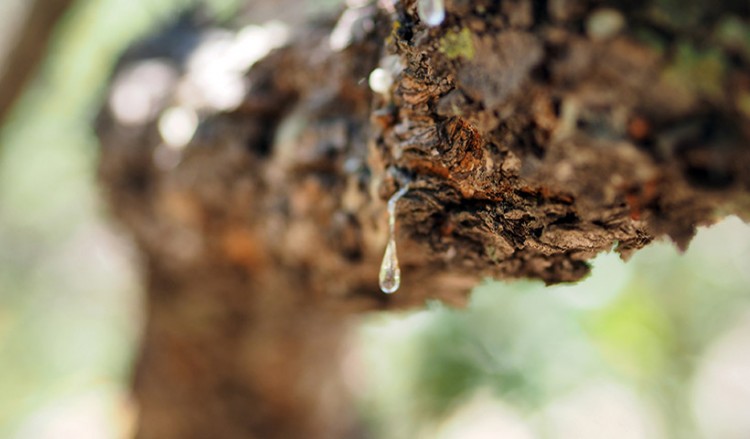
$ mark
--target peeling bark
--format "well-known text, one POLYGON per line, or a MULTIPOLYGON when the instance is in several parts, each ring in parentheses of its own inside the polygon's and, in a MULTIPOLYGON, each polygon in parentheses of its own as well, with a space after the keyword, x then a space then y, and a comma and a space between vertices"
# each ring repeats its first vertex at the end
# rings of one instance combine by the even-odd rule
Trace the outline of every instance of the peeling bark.
MULTIPOLYGON (((250 89, 237 109, 217 112, 197 107, 202 123, 185 149, 165 147, 156 123, 165 106, 187 106, 171 82, 155 103, 159 110, 141 124, 124 124, 106 107, 98 124, 103 146, 101 174, 115 216, 131 230, 148 262, 149 320, 135 386, 141 408, 140 438, 239 437, 365 437, 340 376, 335 355, 350 315, 369 310, 419 305, 431 297, 459 304, 478 279, 533 277, 552 283, 579 280, 589 272, 588 259, 613 248, 625 257, 664 234, 686 248, 697 227, 733 212, 747 218, 750 211, 750 49, 735 35, 749 30, 747 3, 726 0, 710 8, 694 1, 676 17, 669 1, 591 3, 566 0, 446 1, 447 19, 438 27, 421 24, 414 1, 352 7, 337 21, 321 22, 300 30, 291 43, 267 56, 246 74, 250 89), (403 276, 401 291, 391 296, 378 292, 378 271, 387 236, 386 201, 406 177, 411 189, 397 205, 397 240, 403 276), (384 95, 371 92, 367 77, 378 66, 395 79, 384 95)), ((123 68, 154 57, 149 45, 134 49, 123 68)), ((176 81, 188 74, 175 59, 176 81)))

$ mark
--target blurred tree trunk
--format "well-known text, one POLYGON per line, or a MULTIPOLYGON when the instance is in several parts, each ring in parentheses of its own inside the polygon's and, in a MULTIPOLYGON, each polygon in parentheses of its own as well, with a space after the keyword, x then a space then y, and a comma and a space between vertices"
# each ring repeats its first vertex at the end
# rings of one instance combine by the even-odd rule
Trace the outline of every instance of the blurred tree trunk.
POLYGON ((25 1, 12 1, 0 7, 0 28, 0 42, 4 43, 4 47, 0 46, 0 124, 4 121, 9 111, 34 73, 40 62, 45 57, 50 40, 58 22, 72 4, 72 0, 29 0, 25 1))
POLYGON ((353 379, 339 361, 349 316, 365 311, 418 305, 433 297, 459 304, 477 279, 532 277, 551 283, 578 280, 588 273, 587 259, 613 248, 625 256, 665 234, 684 249, 697 227, 734 212, 747 218, 750 211, 750 32, 748 3, 728 0, 716 3, 647 1, 631 2, 446 0, 447 15, 441 26, 426 27, 418 17, 414 0, 352 6, 337 19, 297 29, 291 41, 253 66, 243 78, 248 89, 239 105, 219 112, 210 102, 210 86, 231 84, 231 77, 219 75, 207 82, 202 67, 219 65, 221 57, 191 63, 185 55, 201 44, 200 29, 183 24, 133 49, 123 60, 98 126, 102 142, 101 175, 114 214, 132 232, 145 257, 149 317, 134 385, 140 408, 139 438, 313 438, 366 437, 345 384, 353 379), (387 237, 386 199, 408 180, 411 189, 397 206, 398 246, 404 284, 395 295, 383 295, 378 288, 378 271, 387 237), (188 144, 174 138, 182 129, 190 136, 195 115, 200 122, 188 144))

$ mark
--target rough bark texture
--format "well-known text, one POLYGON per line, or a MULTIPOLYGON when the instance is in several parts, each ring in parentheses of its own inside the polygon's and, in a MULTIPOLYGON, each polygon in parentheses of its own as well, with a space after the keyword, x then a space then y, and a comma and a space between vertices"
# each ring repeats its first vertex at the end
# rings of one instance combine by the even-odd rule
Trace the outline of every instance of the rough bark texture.
MULTIPOLYGON (((688 2, 480 1, 446 0, 447 18, 432 29, 419 22, 414 1, 352 7, 337 21, 319 22, 299 31, 287 46, 270 54, 247 73, 249 91, 236 110, 219 112, 198 108, 202 123, 185 149, 165 148, 157 127, 160 110, 170 105, 184 106, 174 82, 160 96, 154 116, 139 124, 123 124, 106 108, 98 125, 103 147, 101 173, 115 215, 132 231, 147 261, 149 317, 134 390, 141 405, 140 438, 327 438, 364 436, 339 375, 337 353, 349 315, 368 310, 418 305, 431 296, 459 304, 477 279, 531 277, 550 283, 578 280, 588 273, 587 259, 612 248, 626 256, 664 234, 685 248, 697 227, 731 212, 746 216, 750 210, 750 10, 746 1, 688 2), (403 277, 402 289, 392 297, 379 293, 377 276, 387 233, 385 202, 406 176, 412 188, 398 205, 398 241, 403 277), (394 83, 386 94, 372 94, 366 78, 378 65, 393 75, 394 83)), ((133 50, 121 70, 150 58, 173 54, 161 39, 133 50)), ((172 61, 180 73, 183 58, 172 61)))

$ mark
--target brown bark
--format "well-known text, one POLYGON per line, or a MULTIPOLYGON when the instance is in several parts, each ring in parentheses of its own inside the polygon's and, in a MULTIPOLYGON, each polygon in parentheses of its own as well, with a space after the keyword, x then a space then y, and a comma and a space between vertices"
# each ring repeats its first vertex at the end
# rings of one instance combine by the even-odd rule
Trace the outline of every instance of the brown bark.
POLYGON ((21 16, 17 17, 6 17, 3 22, 9 26, 11 20, 16 20, 21 22, 15 27, 17 31, 7 36, 11 41, 11 48, 0 60, 0 123, 4 121, 7 114, 22 92, 35 71, 39 63, 44 59, 50 39, 57 24, 73 2, 70 0, 29 0, 20 8, 21 16))
MULTIPOLYGON (((251 89, 237 110, 215 114, 205 111, 193 141, 179 153, 162 146, 155 118, 141 125, 124 125, 107 109, 98 123, 103 146, 101 172, 114 213, 133 233, 147 261, 149 318, 134 389, 141 405, 140 438, 328 438, 364 436, 339 375, 336 348, 346 333, 347 316, 368 310, 418 305, 431 296, 459 304, 477 279, 531 277, 550 283, 578 280, 588 273, 587 259, 614 247, 625 256, 664 234, 686 247, 696 228, 731 212, 749 217, 750 127, 749 48, 721 35, 727 19, 747 32, 749 12, 746 3, 726 1, 709 9, 696 1, 676 19, 667 2, 641 2, 629 8, 563 0, 544 1, 446 1, 448 14, 443 25, 431 29, 419 22, 414 1, 400 1, 392 11, 371 5, 350 9, 352 42, 341 51, 329 48, 332 22, 309 26, 284 48, 271 54, 247 73, 251 89), (403 274, 402 290, 389 297, 379 292, 377 276, 386 238, 385 200, 401 183, 396 175, 409 177, 411 189, 398 205, 398 242, 403 274), (391 53, 403 64, 388 95, 374 95, 366 84, 369 73, 381 63, 392 65, 391 53), (157 165, 162 154, 179 154, 179 163, 169 169, 157 165)), ((150 56, 136 50, 128 59, 135 63, 150 56)))

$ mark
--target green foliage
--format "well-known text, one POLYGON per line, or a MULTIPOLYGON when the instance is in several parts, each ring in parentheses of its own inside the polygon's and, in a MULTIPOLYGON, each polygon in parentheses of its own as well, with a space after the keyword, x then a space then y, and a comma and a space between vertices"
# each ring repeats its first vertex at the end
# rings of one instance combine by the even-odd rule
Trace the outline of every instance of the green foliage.
POLYGON ((626 265, 614 253, 597 257, 592 275, 578 284, 547 287, 538 282, 486 283, 475 290, 466 310, 454 310, 432 302, 426 311, 409 314, 371 317, 362 330, 371 387, 364 393, 363 406, 380 437, 397 438, 418 437, 426 431, 442 430, 443 420, 478 395, 487 391, 519 413, 532 430, 545 437, 559 437, 547 416, 560 400, 603 382, 616 383, 634 394, 637 409, 654 416, 674 438, 696 431, 691 398, 693 382, 707 349, 746 312, 750 312, 750 280, 742 262, 750 252, 750 228, 734 219, 701 233, 683 257, 669 244, 657 243, 635 255, 626 265))
MULTIPOLYGON (((132 355, 140 325, 136 278, 118 243, 106 229, 97 197, 95 167, 97 146, 92 123, 101 102, 104 85, 119 54, 130 43, 193 2, 185 0, 94 0, 77 2, 57 31, 46 62, 0 133, 0 337, 0 438, 42 437, 38 430, 48 419, 93 396, 99 409, 111 420, 121 417, 132 355)), ((227 16, 236 0, 211 0, 216 14, 227 16)), ((99 434, 114 438, 121 433, 113 424, 99 434)))

